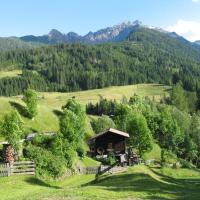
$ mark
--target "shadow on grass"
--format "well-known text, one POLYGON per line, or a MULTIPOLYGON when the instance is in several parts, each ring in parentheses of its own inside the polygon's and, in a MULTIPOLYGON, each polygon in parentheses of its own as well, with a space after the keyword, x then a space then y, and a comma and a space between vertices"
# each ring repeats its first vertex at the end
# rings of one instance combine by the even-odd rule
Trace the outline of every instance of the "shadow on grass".
POLYGON ((134 192, 141 193, 141 195, 145 194, 146 198, 151 200, 156 199, 162 200, 173 199, 181 199, 200 200, 200 186, 197 185, 195 186, 185 182, 185 180, 181 180, 172 178, 156 172, 155 174, 159 175, 159 179, 155 178, 148 174, 142 173, 131 173, 112 175, 103 176, 96 180, 86 184, 81 187, 90 186, 99 186, 103 187, 103 189, 116 192, 134 192))
POLYGON ((53 186, 37 178, 33 177, 28 177, 26 180, 26 182, 32 185, 37 185, 38 186, 51 188, 56 189, 62 189, 62 187, 57 186, 53 186))
POLYGON ((158 168, 150 168, 149 166, 149 170, 158 176, 159 176, 160 179, 171 184, 181 184, 180 180, 174 178, 163 174, 153 169, 160 169, 158 168))
POLYGON ((53 112, 57 117, 61 117, 63 114, 63 112, 59 110, 54 109, 53 112))
POLYGON ((170 88, 164 90, 165 92, 169 92, 173 90, 170 88))
POLYGON ((27 110, 26 107, 25 107, 19 103, 12 101, 8 102, 10 103, 10 105, 16 109, 17 109, 17 110, 20 114, 21 115, 27 118, 29 118, 29 115, 27 110))
MULTIPOLYGON (((190 188, 192 190, 194 189, 195 191, 195 187, 199 187, 199 196, 200 194, 200 179, 198 178, 199 179, 193 178, 173 178, 169 176, 163 174, 157 171, 152 168, 149 168, 152 172, 160 177, 160 179, 168 182, 182 186, 188 188, 186 189, 190 188)), ((195 171, 199 172, 199 170, 197 169, 192 169, 195 171)))

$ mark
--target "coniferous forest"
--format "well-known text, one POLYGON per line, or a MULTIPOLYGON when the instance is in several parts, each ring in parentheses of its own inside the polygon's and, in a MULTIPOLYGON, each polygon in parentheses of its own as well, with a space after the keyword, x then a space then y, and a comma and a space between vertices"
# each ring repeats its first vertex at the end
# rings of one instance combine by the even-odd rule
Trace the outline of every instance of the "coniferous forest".
POLYGON ((157 83, 171 85, 181 81, 185 90, 199 93, 200 85, 199 74, 200 76, 200 52, 199 47, 193 45, 182 38, 163 33, 158 31, 144 28, 137 28, 124 42, 116 43, 111 43, 94 45, 74 44, 67 45, 61 44, 54 46, 47 46, 31 49, 21 49, 13 51, 1 52, 0 57, 0 70, 22 69, 22 75, 17 77, 5 78, 0 78, 0 95, 10 96, 20 94, 29 87, 39 91, 58 91, 62 92, 73 91, 77 91, 111 86, 126 85, 140 83, 157 83))

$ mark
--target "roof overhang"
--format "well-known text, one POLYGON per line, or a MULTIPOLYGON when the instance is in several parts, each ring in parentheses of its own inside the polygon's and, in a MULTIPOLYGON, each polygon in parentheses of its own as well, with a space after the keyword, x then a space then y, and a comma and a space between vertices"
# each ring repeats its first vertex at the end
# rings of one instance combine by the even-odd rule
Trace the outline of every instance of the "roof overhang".
POLYGON ((130 137, 128 133, 120 131, 116 129, 111 128, 107 130, 98 134, 97 134, 88 140, 90 141, 95 140, 95 139, 100 137, 106 134, 111 133, 122 136, 122 137, 129 138, 130 137))

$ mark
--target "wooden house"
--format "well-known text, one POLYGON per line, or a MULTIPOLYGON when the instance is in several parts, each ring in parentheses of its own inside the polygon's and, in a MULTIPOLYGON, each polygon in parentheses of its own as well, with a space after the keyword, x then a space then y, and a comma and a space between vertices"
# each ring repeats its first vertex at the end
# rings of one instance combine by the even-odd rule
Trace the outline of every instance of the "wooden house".
POLYGON ((119 158, 120 162, 125 162, 127 161, 126 156, 127 151, 126 144, 126 139, 129 138, 129 134, 112 128, 109 129, 92 137, 88 142, 90 147, 90 153, 92 157, 106 157, 111 153, 115 155, 115 156, 119 158))

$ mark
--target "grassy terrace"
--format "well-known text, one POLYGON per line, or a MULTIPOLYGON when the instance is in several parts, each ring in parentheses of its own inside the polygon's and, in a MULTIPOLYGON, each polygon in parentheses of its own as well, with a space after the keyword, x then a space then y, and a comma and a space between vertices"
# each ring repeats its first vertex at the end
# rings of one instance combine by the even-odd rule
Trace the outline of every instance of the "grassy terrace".
POLYGON ((22 74, 22 71, 20 70, 13 70, 11 71, 0 71, 0 78, 10 77, 14 77, 18 76, 22 74))
POLYGON ((94 175, 88 175, 69 177, 62 181, 58 181, 53 183, 47 183, 30 176, 0 178, 0 199, 3 200, 90 200, 102 200, 106 199, 113 200, 134 200, 147 199, 166 200, 175 199, 196 200, 200 200, 200 175, 199 171, 184 169, 172 169, 166 168, 162 169, 154 168, 149 168, 142 165, 140 166, 133 167, 126 173, 102 176, 97 182, 94 182, 94 175))
MULTIPOLYGON (((158 100, 166 94, 169 87, 165 86, 158 85, 152 84, 138 84, 140 85, 135 85, 115 87, 85 91, 68 93, 41 93, 40 95, 39 106, 38 110, 39 110, 37 117, 33 121, 28 119, 24 117, 24 121, 27 127, 40 132, 57 131, 58 129, 58 118, 56 114, 60 109, 63 104, 64 104, 68 98, 75 97, 77 101, 79 101, 83 106, 89 102, 97 102, 100 95, 106 98, 111 99, 121 100, 124 95, 128 98, 135 93, 142 96, 149 96, 150 98, 154 98, 158 100)), ((20 97, 12 97, 8 98, 4 97, 0 97, 0 118, 6 113, 10 111, 13 107, 17 107, 23 116, 24 111, 23 110, 23 103, 20 97), (17 104, 13 104, 13 102, 17 102, 17 104)))

